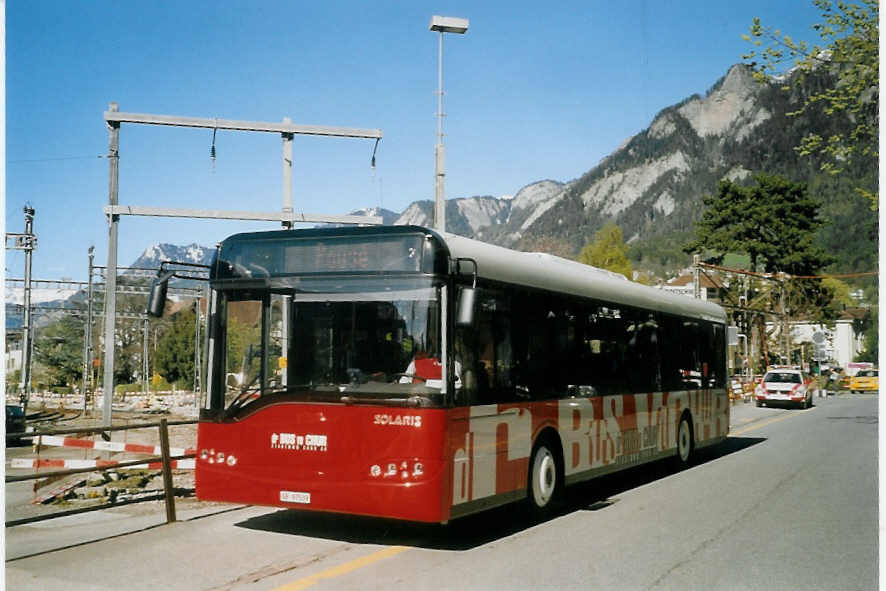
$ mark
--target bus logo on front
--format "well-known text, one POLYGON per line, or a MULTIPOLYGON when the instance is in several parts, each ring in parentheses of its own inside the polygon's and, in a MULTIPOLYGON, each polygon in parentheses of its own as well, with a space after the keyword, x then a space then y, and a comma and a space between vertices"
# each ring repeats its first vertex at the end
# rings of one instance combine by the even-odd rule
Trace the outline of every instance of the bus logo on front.
POLYGON ((327 451, 327 435, 312 434, 298 435, 294 433, 271 433, 271 449, 283 449, 301 451, 327 451))

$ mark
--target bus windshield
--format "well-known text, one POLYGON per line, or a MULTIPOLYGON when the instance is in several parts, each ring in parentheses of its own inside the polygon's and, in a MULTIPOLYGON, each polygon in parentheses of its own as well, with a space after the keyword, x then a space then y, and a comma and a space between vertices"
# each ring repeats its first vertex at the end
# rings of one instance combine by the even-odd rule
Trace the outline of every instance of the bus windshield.
POLYGON ((442 387, 440 293, 442 288, 425 279, 376 280, 350 278, 337 280, 325 279, 293 280, 288 287, 273 288, 259 297, 253 292, 230 292, 222 296, 226 329, 225 350, 225 406, 238 408, 253 400, 272 394, 284 394, 299 399, 335 402, 406 403, 428 407, 438 404, 442 387))

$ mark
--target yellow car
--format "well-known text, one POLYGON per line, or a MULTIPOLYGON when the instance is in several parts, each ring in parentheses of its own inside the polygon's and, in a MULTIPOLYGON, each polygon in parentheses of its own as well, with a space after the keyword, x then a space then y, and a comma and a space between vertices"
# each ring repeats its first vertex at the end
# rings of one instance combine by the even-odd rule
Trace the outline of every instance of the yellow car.
POLYGON ((849 386, 849 390, 853 393, 867 391, 878 391, 878 369, 864 369, 859 371, 855 376, 850 379, 849 386))

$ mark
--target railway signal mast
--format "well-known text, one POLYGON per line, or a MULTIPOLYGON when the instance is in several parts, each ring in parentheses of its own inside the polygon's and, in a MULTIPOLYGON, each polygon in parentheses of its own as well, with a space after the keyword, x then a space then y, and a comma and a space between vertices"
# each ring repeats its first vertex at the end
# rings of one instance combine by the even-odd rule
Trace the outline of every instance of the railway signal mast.
POLYGON ((24 312, 22 341, 21 400, 26 416, 31 387, 31 360, 33 333, 33 327, 31 309, 31 284, 32 254, 37 245, 37 238, 33 231, 33 223, 36 210, 27 204, 24 208, 25 222, 25 233, 6 233, 7 249, 23 250, 25 255, 24 298, 23 306, 24 312))

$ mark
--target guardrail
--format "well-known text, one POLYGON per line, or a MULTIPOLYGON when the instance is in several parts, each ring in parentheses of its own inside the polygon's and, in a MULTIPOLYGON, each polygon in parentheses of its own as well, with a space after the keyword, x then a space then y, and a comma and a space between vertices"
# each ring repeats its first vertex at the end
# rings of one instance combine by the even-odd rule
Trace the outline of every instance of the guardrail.
POLYGON ((71 515, 106 509, 159 498, 165 499, 167 523, 176 522, 176 517, 172 479, 172 461, 196 458, 194 453, 171 456, 169 442, 168 427, 172 425, 181 425, 196 424, 197 420, 169 421, 165 418, 156 423, 142 423, 111 427, 85 427, 57 430, 11 433, 7 433, 7 440, 24 437, 33 438, 39 450, 41 437, 78 433, 100 433, 105 438, 109 438, 107 432, 151 428, 159 428, 160 456, 116 463, 112 465, 49 471, 40 471, 30 474, 14 476, 6 475, 4 482, 8 483, 64 476, 81 473, 99 472, 147 464, 154 462, 160 462, 163 480, 163 495, 149 498, 128 500, 57 512, 51 514, 6 521, 4 526, 11 527, 71 515))

